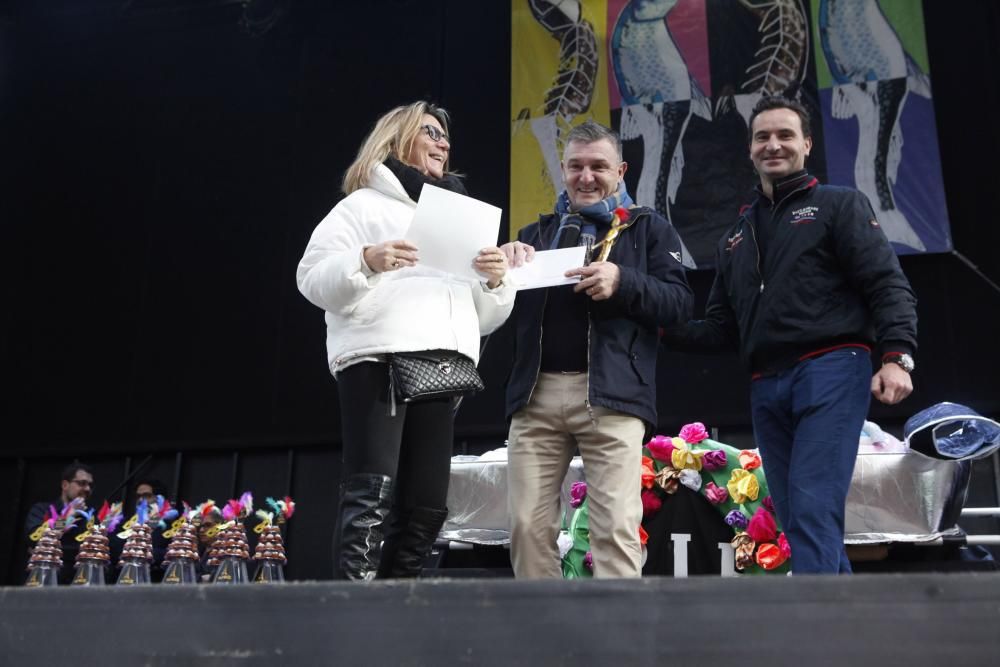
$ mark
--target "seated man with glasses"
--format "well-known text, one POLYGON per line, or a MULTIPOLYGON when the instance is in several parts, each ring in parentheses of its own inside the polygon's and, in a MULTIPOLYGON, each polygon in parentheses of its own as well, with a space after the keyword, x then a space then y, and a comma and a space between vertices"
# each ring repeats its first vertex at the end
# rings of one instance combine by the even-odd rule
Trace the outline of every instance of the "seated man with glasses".
MULTIPOLYGON (((75 461, 63 469, 61 476, 61 495, 55 500, 35 503, 29 510, 25 523, 25 534, 28 541, 29 552, 44 532, 43 525, 50 515, 50 506, 60 512, 65 505, 78 498, 84 500, 81 509, 87 509, 87 503, 93 490, 94 478, 91 469, 80 461, 75 461)), ((80 517, 76 523, 64 532, 62 537, 63 567, 59 575, 59 584, 70 584, 73 575, 76 555, 79 549, 80 543, 76 538, 86 530, 86 522, 80 517)))

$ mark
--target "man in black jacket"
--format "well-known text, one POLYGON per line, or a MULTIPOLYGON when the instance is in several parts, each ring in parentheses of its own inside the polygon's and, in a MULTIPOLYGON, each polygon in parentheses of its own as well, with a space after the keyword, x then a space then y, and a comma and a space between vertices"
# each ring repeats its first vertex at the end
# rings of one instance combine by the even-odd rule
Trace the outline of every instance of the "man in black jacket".
POLYGON ((812 145, 808 111, 797 102, 774 96, 760 100, 750 118, 750 157, 761 180, 755 201, 744 209, 734 227, 722 238, 717 253, 717 273, 706 309, 706 319, 666 330, 665 341, 682 348, 706 351, 736 347, 752 376, 751 404, 754 432, 776 511, 791 547, 792 568, 795 573, 851 572, 843 545, 845 505, 855 461, 861 428, 869 406, 869 393, 887 405, 897 403, 913 391, 910 376, 916 344, 915 297, 865 195, 853 189, 821 185, 803 167, 812 145), (881 367, 872 375, 871 352, 874 347, 881 367))
MULTIPOLYGON (((94 477, 90 467, 78 461, 74 461, 61 471, 61 492, 59 498, 50 502, 37 502, 32 505, 25 520, 24 534, 28 542, 29 550, 33 548, 44 532, 44 525, 50 517, 50 507, 59 512, 72 501, 78 499, 83 502, 78 509, 85 510, 93 489, 94 477)), ((59 574, 59 583, 69 584, 73 576, 75 561, 86 525, 85 521, 78 517, 75 523, 63 531, 61 539, 63 555, 63 565, 59 574)))
POLYGON ((627 165, 621 160, 621 144, 616 132, 589 121, 568 132, 562 165, 565 188, 559 197, 554 211, 521 230, 516 241, 502 247, 513 267, 531 259, 534 251, 596 244, 594 255, 610 245, 607 261, 595 261, 566 273, 581 280, 574 285, 519 291, 510 321, 517 331, 514 365, 507 389, 507 416, 511 419, 508 469, 512 527, 511 546, 515 576, 531 578, 562 576, 557 545, 561 485, 575 448, 580 447, 588 486, 589 524, 595 577, 640 576, 641 449, 647 428, 656 424, 655 373, 659 326, 687 321, 693 299, 683 271, 679 238, 669 222, 650 209, 633 206, 622 181, 627 165))

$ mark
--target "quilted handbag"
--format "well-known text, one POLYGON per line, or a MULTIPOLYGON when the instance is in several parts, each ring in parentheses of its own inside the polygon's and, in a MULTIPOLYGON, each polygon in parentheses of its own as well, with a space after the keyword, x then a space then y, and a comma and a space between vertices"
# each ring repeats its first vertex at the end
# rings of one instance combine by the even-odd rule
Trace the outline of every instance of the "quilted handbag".
POLYGON ((390 371, 395 397, 406 403, 442 397, 465 395, 483 390, 485 386, 472 360, 459 352, 448 350, 430 350, 416 352, 394 353, 390 360, 390 371))

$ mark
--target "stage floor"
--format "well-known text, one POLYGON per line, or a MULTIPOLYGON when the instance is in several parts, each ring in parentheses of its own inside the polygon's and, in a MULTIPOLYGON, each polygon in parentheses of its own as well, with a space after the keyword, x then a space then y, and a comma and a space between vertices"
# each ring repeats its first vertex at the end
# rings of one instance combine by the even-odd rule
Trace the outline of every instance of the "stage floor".
POLYGON ((0 665, 106 664, 111 665, 274 665, 307 664, 448 665, 706 664, 731 665, 937 665, 996 664, 1000 651, 1000 574, 858 575, 851 577, 764 577, 565 581, 463 580, 436 579, 405 582, 311 582, 274 585, 109 588, 0 589, 0 665))

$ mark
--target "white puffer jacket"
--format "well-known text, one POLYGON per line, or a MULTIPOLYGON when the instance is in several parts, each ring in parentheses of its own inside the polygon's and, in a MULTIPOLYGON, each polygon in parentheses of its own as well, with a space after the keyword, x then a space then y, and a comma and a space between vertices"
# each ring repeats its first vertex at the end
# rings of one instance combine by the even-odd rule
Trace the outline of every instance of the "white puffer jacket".
POLYGON ((490 291, 486 285, 458 278, 421 265, 367 276, 362 268, 364 248, 384 241, 405 238, 416 206, 393 173, 383 165, 377 165, 368 187, 353 192, 336 205, 315 229, 297 269, 297 287, 309 301, 326 311, 328 362, 333 373, 353 358, 395 352, 440 349, 456 350, 478 362, 480 337, 497 329, 511 313, 517 289, 506 284, 490 291))

